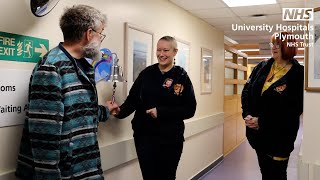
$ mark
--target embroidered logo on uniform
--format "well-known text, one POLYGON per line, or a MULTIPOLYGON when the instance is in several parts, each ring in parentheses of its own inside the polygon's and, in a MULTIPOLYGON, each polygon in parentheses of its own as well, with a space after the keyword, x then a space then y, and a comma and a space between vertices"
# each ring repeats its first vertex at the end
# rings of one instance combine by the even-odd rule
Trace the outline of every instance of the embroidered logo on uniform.
POLYGON ((278 86, 275 88, 273 89, 276 91, 281 94, 286 88, 286 84, 285 84, 278 86))
POLYGON ((182 95, 182 91, 184 90, 184 86, 181 84, 175 84, 174 87, 174 94, 180 96, 182 95))
POLYGON ((174 79, 166 78, 162 86, 165 88, 167 88, 171 87, 173 80, 174 79))

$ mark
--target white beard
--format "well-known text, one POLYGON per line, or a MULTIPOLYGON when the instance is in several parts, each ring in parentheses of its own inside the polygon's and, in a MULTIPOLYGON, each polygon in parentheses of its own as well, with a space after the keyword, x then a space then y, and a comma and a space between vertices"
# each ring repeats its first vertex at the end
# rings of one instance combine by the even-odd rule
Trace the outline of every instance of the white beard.
POLYGON ((93 41, 89 42, 86 46, 83 47, 84 52, 83 50, 83 56, 87 58, 89 58, 93 60, 97 61, 101 59, 102 55, 100 51, 100 43, 93 41))

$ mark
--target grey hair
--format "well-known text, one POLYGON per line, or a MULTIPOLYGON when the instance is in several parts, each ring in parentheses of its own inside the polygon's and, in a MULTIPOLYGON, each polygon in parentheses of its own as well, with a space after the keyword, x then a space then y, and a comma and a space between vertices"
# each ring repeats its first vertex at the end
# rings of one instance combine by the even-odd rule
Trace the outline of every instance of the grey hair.
POLYGON ((162 40, 167 41, 172 43, 172 48, 175 50, 177 50, 177 42, 175 38, 171 36, 163 36, 163 37, 159 39, 159 41, 162 40))
POLYGON ((82 37, 84 32, 85 32, 90 28, 94 29, 95 31, 100 26, 106 24, 107 18, 105 14, 103 14, 98 10, 90 6, 84 5, 75 5, 70 8, 66 8, 64 14, 61 16, 60 21, 60 27, 63 33, 64 39, 68 41, 75 42, 79 41, 82 37))

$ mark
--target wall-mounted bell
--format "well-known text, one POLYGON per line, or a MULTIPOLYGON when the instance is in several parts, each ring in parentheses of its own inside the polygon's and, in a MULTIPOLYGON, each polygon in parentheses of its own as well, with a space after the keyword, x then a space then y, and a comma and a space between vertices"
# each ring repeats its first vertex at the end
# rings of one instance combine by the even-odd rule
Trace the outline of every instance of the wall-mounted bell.
POLYGON ((110 78, 111 79, 107 80, 113 82, 113 90, 112 99, 112 103, 115 102, 115 93, 117 85, 115 84, 118 82, 126 82, 126 81, 123 76, 123 72, 122 67, 118 65, 118 62, 119 60, 116 53, 112 53, 113 56, 114 54, 113 63, 111 69, 111 73, 110 78))

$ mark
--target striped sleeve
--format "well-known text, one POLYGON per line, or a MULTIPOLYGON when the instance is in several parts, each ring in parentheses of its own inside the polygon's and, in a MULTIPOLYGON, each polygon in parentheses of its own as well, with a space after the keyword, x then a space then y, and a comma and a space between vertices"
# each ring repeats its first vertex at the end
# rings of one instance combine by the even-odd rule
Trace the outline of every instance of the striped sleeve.
POLYGON ((99 104, 98 115, 99 122, 104 122, 109 118, 110 112, 108 108, 104 106, 100 105, 99 104))
POLYGON ((60 144, 61 134, 64 112, 64 106, 62 101, 61 86, 62 88, 61 78, 55 66, 51 65, 41 65, 34 71, 30 87, 29 102, 29 130, 32 154, 34 160, 35 174, 35 179, 61 179, 61 174, 58 166, 60 158, 60 144))

